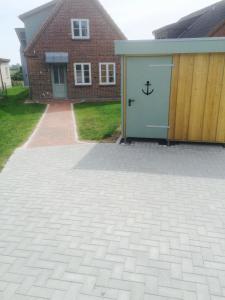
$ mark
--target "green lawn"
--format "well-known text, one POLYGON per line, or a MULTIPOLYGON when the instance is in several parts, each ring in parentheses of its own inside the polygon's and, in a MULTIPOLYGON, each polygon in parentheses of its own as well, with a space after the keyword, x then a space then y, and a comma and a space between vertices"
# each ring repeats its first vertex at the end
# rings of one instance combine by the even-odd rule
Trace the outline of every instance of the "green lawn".
POLYGON ((79 104, 75 105, 75 111, 78 128, 79 138, 82 140, 93 140, 100 141, 105 139, 109 139, 114 140, 120 133, 119 127, 120 127, 121 104, 117 102, 112 102, 108 103, 87 103, 79 104))
POLYGON ((28 90, 23 87, 15 87, 8 90, 8 98, 0 100, 0 170, 4 165, 5 163, 16 147, 17 147, 24 143, 29 136, 44 110, 45 106, 37 104, 24 104, 24 99, 28 98, 28 90))

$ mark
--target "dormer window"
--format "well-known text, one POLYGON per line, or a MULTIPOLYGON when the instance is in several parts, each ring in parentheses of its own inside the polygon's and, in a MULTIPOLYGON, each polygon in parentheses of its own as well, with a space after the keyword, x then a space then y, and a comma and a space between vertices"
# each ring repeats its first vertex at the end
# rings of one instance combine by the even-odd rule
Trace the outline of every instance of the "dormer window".
POLYGON ((71 20, 72 34, 72 38, 75 39, 88 39, 90 38, 90 34, 89 21, 88 19, 73 19, 71 20))

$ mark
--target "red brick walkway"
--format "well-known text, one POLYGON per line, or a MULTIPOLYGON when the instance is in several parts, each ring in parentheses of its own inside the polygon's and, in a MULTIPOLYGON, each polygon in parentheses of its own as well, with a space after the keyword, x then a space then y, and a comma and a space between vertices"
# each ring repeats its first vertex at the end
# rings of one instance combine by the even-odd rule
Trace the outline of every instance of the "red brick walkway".
POLYGON ((76 143, 75 132, 74 120, 72 108, 70 103, 52 103, 48 105, 47 110, 44 115, 42 119, 32 135, 25 146, 28 147, 55 146, 64 145, 70 145, 76 143))

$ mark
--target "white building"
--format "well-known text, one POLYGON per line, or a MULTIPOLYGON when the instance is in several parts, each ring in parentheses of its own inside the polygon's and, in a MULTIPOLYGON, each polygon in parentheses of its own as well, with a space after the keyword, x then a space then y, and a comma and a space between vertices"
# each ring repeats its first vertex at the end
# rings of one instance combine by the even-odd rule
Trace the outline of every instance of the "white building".
POLYGON ((10 74, 9 64, 10 60, 8 59, 6 59, 0 58, 0 89, 3 89, 3 87, 7 87, 8 88, 12 86, 10 74))

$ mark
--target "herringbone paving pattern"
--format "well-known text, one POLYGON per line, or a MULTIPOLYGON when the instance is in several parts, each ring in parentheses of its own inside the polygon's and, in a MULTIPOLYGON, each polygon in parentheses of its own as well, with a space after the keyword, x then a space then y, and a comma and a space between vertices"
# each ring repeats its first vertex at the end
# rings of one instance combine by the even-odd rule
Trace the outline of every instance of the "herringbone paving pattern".
POLYGON ((176 299, 219 300, 225 298, 225 150, 219 147, 207 146, 177 146, 169 148, 150 144, 139 144, 128 146, 96 144, 28 149, 18 149, 0 175, 0 299, 26 300, 34 299, 97 300, 102 299, 135 300, 176 299))

